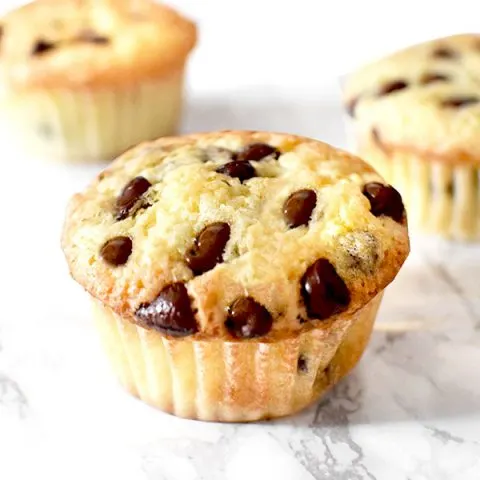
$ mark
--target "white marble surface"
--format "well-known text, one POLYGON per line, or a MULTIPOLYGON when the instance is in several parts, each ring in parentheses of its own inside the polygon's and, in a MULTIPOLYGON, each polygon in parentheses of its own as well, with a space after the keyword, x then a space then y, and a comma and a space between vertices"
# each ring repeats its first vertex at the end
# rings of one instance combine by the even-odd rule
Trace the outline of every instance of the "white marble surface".
MULTIPOLYGON (((1 263, 0 360, 0 480, 50 479, 181 480, 302 480, 325 479, 354 480, 478 480, 480 476, 480 286, 480 247, 455 245, 427 238, 414 237, 412 254, 396 282, 388 290, 370 346, 359 368, 316 406, 292 418, 254 425, 223 425, 181 420, 156 411, 124 393, 115 382, 102 355, 91 324, 85 294, 68 278, 58 241, 66 198, 91 178, 96 168, 66 168, 19 159, 7 151, 3 158, 0 198, 2 217, 0 240, 1 263)), ((315 136, 338 145, 343 144, 342 124, 334 89, 328 86, 321 94, 298 93, 295 98, 260 90, 239 90, 219 97, 194 97, 187 108, 185 131, 230 127, 288 130, 315 136)))

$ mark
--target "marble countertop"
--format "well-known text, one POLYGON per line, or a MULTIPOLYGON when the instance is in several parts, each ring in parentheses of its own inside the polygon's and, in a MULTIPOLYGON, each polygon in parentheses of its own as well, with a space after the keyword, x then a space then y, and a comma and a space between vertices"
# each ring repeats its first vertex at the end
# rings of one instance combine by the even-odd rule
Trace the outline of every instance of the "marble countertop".
MULTIPOLYGON (((352 480, 478 480, 480 476, 480 287, 480 247, 460 245, 414 236, 411 255, 400 275, 387 292, 370 346, 358 368, 314 407, 288 419, 249 425, 223 425, 178 419, 152 409, 123 392, 110 373, 91 324, 85 294, 68 278, 58 239, 66 199, 92 176, 97 167, 81 168, 40 165, 31 160, 8 161, 1 191, 2 309, 0 315, 0 479, 17 480, 36 478, 62 479, 169 480, 232 480, 249 479, 302 480, 325 479, 352 480)), ((330 93, 323 99, 290 102, 286 97, 269 97, 263 92, 236 93, 222 98, 194 98, 190 104, 184 129, 195 130, 225 127, 281 129, 316 136, 340 146, 344 141, 338 107, 330 93)))

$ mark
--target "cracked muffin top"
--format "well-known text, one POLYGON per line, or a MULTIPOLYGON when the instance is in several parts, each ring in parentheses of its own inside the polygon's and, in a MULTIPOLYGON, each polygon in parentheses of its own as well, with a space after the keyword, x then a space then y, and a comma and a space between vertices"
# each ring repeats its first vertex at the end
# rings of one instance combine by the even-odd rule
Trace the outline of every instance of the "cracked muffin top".
POLYGON ((369 65, 351 75, 346 82, 344 90, 344 100, 347 109, 356 121, 357 126, 367 134, 374 131, 377 139, 384 145, 415 152, 431 158, 453 163, 466 162, 480 164, 480 145, 478 140, 480 133, 480 34, 464 34, 434 40, 411 47, 369 65))
POLYGON ((159 76, 182 68, 186 58, 196 41, 196 28, 194 24, 171 9, 150 0, 42 0, 30 3, 7 14, 0 20, 0 76, 5 83, 19 88, 28 86, 61 87, 68 85, 130 84, 133 80, 159 76))
POLYGON ((72 275, 92 295, 125 318, 168 335, 234 339, 287 337, 313 327, 331 328, 338 316, 355 312, 386 287, 395 277, 409 252, 406 220, 401 195, 360 159, 315 140, 290 135, 259 132, 226 131, 161 139, 135 147, 118 158, 83 192, 72 197, 65 221, 62 244, 72 275))

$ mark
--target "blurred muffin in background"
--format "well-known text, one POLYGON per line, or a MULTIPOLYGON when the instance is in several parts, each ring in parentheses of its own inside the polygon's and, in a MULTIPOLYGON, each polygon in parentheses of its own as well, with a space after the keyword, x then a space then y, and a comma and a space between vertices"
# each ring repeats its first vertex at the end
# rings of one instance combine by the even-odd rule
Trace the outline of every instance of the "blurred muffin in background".
POLYGON ((147 0, 41 0, 26 5, 5 15, 1 20, 0 105, 0 121, 10 140, 25 153, 54 160, 69 162, 92 162, 109 160, 135 143, 176 132, 180 119, 182 107, 184 69, 188 56, 196 42, 196 28, 194 24, 166 6, 147 0))
POLYGON ((373 165, 387 180, 399 189, 406 203, 410 225, 454 239, 476 240, 480 238, 480 34, 465 34, 435 40, 414 46, 367 66, 349 77, 344 87, 344 103, 353 120, 358 153, 373 165))

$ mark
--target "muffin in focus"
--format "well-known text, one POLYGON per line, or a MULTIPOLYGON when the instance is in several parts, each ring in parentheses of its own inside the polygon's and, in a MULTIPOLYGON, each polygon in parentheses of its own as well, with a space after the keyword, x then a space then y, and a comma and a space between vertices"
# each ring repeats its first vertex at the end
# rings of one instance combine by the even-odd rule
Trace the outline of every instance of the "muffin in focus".
POLYGON ((411 47, 367 66, 350 76, 345 83, 344 99, 347 110, 352 117, 358 153, 369 162, 391 183, 398 188, 405 200, 410 225, 454 239, 467 240, 479 240, 480 233, 480 34, 465 34, 435 40, 411 47))
POLYGON ((0 122, 9 140, 21 151, 32 156, 67 162, 92 162, 110 160, 133 145, 143 141, 175 133, 179 124, 182 107, 184 71, 188 55, 196 43, 196 26, 169 8, 149 0, 43 0, 30 3, 7 14, 0 21, 0 122))
POLYGON ((213 421, 251 421, 288 415, 310 405, 354 367, 367 345, 384 288, 394 279, 410 251, 406 220, 401 196, 371 168, 359 159, 320 142, 296 136, 275 133, 227 131, 161 139, 138 146, 115 160, 83 193, 73 196, 68 209, 61 243, 72 275, 92 296, 97 327, 115 372, 126 389, 146 402, 178 416, 213 421))

